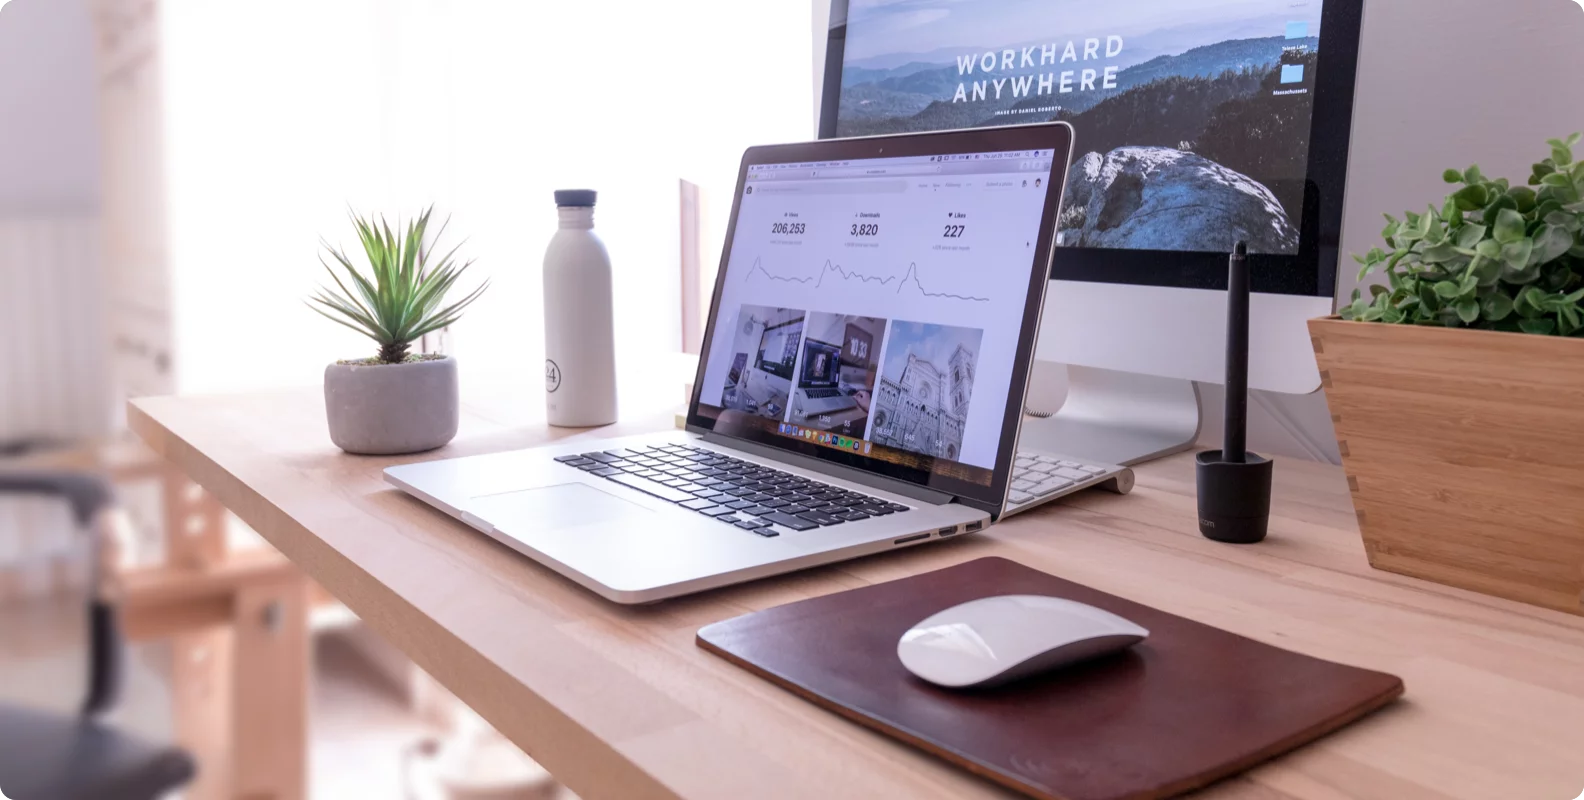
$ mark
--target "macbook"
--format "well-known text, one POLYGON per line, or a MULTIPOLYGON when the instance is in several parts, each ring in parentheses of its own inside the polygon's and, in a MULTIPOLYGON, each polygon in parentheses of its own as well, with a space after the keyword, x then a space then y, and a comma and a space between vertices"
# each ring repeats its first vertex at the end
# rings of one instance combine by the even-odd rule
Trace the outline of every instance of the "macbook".
POLYGON ((1071 127, 1057 123, 754 147, 743 158, 685 430, 400 466, 386 470, 387 481, 610 600, 638 604, 892 549, 925 545, 983 530, 1007 511, 1017 468, 1026 498, 1039 487, 1084 486, 1109 476, 1017 454, 1016 443, 1072 140, 1071 127))

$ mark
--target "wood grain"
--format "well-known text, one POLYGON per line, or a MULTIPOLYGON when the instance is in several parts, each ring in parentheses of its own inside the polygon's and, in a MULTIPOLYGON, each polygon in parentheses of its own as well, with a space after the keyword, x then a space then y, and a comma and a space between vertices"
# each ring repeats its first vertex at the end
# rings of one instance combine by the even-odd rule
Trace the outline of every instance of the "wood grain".
POLYGON ((1375 567, 1577 614, 1584 614, 1584 464, 1577 450, 1584 424, 1584 341, 1493 332, 1361 323, 1329 319, 1310 321, 1320 367, 1331 379, 1326 390, 1369 559, 1375 567))
MULTIPOLYGON (((1304 654, 1399 675, 1409 688, 1405 700, 1337 734, 1204 792, 1207 797, 1293 800, 1574 797, 1584 785, 1584 754, 1575 746, 1584 709, 1584 619, 1371 569, 1366 561, 1341 469, 1283 460, 1277 465, 1270 539, 1254 547, 1218 546, 1196 532, 1193 463, 1186 455, 1140 468, 1132 495, 1085 494, 961 539, 640 608, 616 607, 381 483, 380 470, 394 462, 523 448, 569 435, 527 418, 467 411, 457 440, 441 452, 405 459, 358 458, 342 455, 328 442, 319 391, 136 400, 128 412, 133 429, 585 800, 793 798, 1005 798, 1007 791, 835 716, 696 648, 697 629, 744 613, 996 555, 1146 605, 1304 654)), ((669 426, 663 418, 580 435, 607 436, 669 426)))

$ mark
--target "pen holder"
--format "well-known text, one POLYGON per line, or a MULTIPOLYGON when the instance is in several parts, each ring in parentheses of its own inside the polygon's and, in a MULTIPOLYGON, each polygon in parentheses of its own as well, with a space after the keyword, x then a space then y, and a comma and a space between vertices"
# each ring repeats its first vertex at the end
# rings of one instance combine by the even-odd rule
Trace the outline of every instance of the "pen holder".
POLYGON ((1198 496, 1199 528, 1204 536, 1215 541, 1234 544, 1253 544, 1264 540, 1267 533, 1274 462, 1253 453, 1246 453, 1246 463, 1234 463, 1223 460, 1223 452, 1219 450, 1198 453, 1196 472, 1198 496))

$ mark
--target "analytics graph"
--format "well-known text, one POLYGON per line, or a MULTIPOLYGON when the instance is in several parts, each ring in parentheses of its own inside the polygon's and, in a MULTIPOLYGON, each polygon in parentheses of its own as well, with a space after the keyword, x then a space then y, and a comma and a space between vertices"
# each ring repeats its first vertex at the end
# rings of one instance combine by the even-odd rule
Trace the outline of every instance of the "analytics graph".
POLYGON ((879 285, 889 287, 895 283, 897 295, 914 290, 922 297, 977 303, 989 303, 991 298, 929 290, 920 276, 918 263, 910 263, 901 275, 871 275, 848 269, 828 259, 817 276, 797 276, 776 274, 762 264, 762 259, 756 259, 747 273, 745 281, 753 281, 757 277, 774 282, 793 283, 821 288, 827 280, 879 285))

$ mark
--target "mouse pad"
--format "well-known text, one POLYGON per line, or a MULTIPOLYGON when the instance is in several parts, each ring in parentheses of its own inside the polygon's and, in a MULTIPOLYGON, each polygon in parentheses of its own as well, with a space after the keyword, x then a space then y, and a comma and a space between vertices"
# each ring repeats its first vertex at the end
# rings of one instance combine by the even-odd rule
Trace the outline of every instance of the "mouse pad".
POLYGON ((1200 788, 1321 737, 1391 702, 1404 692, 1400 678, 1304 656, 1109 595, 1001 558, 985 558, 939 571, 777 607, 705 627, 697 635, 697 645, 837 713, 1025 794, 1046 800, 1141 800, 1169 797, 1200 788), (1111 611, 1149 629, 1151 637, 1130 650, 989 690, 945 690, 908 674, 896 656, 896 645, 903 633, 926 617, 962 602, 1011 593, 1067 598, 1111 611))

